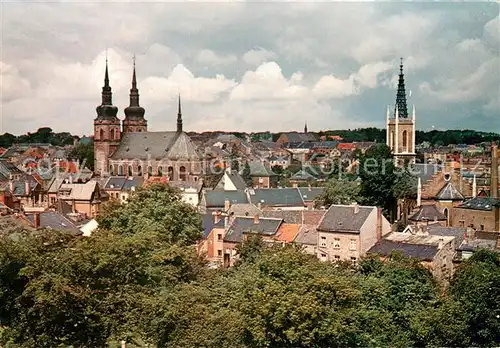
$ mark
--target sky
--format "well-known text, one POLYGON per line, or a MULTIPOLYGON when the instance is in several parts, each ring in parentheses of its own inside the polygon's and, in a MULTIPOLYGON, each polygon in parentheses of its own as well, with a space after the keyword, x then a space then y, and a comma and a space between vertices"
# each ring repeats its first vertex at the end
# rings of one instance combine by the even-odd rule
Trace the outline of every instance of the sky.
POLYGON ((128 107, 133 61, 135 55, 141 106, 145 107, 150 131, 174 130, 176 126, 177 94, 181 93, 184 129, 188 131, 301 131, 306 121, 310 131, 367 127, 385 127, 386 107, 395 103, 400 57, 403 57, 409 109, 415 104, 418 129, 471 129, 500 132, 499 88, 500 82, 500 30, 499 5, 493 2, 395 2, 381 1, 303 2, 187 1, 183 2, 65 1, 35 1, 25 2, 4 0, 1 4, 1 39, 0 68, 1 114, 0 133, 25 134, 47 125, 57 132, 70 132, 78 135, 91 134, 103 83, 106 54, 108 58, 113 102, 119 109, 118 118, 124 118, 123 108, 128 107))

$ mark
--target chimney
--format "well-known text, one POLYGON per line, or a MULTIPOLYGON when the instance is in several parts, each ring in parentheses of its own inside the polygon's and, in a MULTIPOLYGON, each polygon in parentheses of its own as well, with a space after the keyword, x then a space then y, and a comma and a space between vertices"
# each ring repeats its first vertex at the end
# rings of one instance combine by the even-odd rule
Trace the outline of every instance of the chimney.
POLYGON ((491 191, 490 196, 494 198, 498 198, 498 148, 497 143, 493 142, 491 150, 491 191))
POLYGON ((219 211, 213 213, 214 217, 214 224, 218 224, 220 220, 220 215, 221 215, 219 211))
POLYGON ((352 204, 352 205, 354 209, 354 214, 358 214, 359 212, 359 205, 355 202, 353 203, 352 204))
POLYGON ((262 203, 261 202, 257 202, 257 207, 260 211, 262 208, 262 203))
POLYGON ((376 229, 377 241, 380 241, 382 238, 382 209, 380 208, 376 208, 377 210, 377 224, 376 229))
POLYGON ((255 215, 254 218, 254 224, 259 224, 259 215, 255 215))
POLYGON ((14 189, 15 189, 14 185, 14 181, 12 179, 10 180, 9 181, 9 189, 12 194, 14 194, 14 189))
POLYGON ((25 191, 26 195, 29 195, 30 193, 30 183, 27 179, 25 182, 25 191))
POLYGON ((292 186, 293 188, 297 188, 298 186, 298 184, 297 183, 293 183, 292 186))
POLYGON ((34 213, 34 226, 35 228, 39 228, 40 226, 40 213, 34 213))
POLYGON ((230 208, 231 204, 229 200, 227 198, 224 203, 224 210, 227 212, 230 208))
POLYGON ((312 187, 310 183, 308 186, 308 191, 310 192, 312 189, 312 187))
POLYGON ((69 183, 72 184, 73 184, 73 177, 70 173, 69 178, 69 183))
POLYGON ((441 250, 444 246, 444 240, 445 239, 441 238, 439 240, 438 246, 438 250, 441 250))
POLYGON ((476 176, 474 173, 472 188, 472 196, 474 199, 477 195, 477 185, 476 176))

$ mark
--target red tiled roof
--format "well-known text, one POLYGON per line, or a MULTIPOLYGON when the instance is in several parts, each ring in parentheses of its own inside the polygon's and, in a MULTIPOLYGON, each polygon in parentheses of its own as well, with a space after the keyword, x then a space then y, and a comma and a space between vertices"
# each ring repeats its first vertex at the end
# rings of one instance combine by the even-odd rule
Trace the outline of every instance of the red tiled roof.
POLYGON ((338 149, 341 150, 354 150, 356 147, 357 146, 353 143, 339 143, 337 146, 338 149))
POLYGON ((300 228, 300 224, 294 224, 282 223, 277 232, 277 238, 275 238, 279 241, 283 241, 286 243, 292 243, 298 233, 300 228))

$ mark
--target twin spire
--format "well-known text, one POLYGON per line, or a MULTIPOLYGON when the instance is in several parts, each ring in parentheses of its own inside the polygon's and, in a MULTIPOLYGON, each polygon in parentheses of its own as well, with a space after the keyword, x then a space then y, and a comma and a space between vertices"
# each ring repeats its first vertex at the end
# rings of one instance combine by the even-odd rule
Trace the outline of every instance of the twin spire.
MULTIPOLYGON (((137 87, 136 66, 136 59, 134 54, 133 61, 133 70, 131 87, 129 97, 129 106, 124 110, 126 120, 144 120, 145 109, 140 106, 139 101, 139 91, 137 87)), ((98 118, 99 116, 99 109, 105 105, 112 106, 112 95, 111 88, 109 83, 108 60, 106 56, 105 76, 104 79, 104 85, 102 89, 102 105, 98 107, 98 118)), ((182 116, 181 109, 181 99, 179 93, 178 102, 177 128, 177 132, 182 132, 183 126, 182 116)))

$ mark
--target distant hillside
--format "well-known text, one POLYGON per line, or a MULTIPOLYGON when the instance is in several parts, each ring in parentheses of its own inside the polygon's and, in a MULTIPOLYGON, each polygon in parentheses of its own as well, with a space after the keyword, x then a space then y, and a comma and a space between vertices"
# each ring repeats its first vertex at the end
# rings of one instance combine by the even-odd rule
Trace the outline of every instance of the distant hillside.
POLYGON ((7 148, 11 146, 16 143, 49 143, 56 146, 72 145, 74 141, 75 136, 74 136, 67 132, 58 133, 54 133, 51 128, 47 127, 43 127, 38 129, 35 133, 30 133, 18 136, 7 133, 0 135, 0 147, 7 148))

